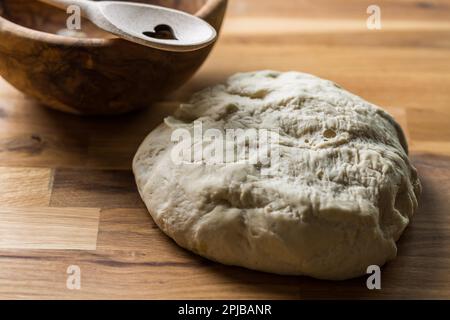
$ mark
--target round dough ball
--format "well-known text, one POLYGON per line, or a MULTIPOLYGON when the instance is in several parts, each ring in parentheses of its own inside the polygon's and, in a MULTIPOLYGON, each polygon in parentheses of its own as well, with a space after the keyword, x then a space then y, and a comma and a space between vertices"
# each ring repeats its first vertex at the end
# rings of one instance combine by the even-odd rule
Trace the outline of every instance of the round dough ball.
POLYGON ((226 264, 285 275, 306 275, 323 279, 347 279, 365 274, 369 265, 382 265, 396 256, 396 242, 409 222, 416 208, 421 188, 416 171, 408 158, 406 141, 400 126, 385 111, 344 90, 334 83, 308 74, 293 72, 260 71, 233 75, 226 83, 206 89, 194 95, 189 103, 181 105, 174 116, 168 118, 145 139, 134 158, 133 169, 140 194, 157 225, 181 246, 207 258, 226 264), (268 139, 256 138, 248 132, 266 132, 268 139))

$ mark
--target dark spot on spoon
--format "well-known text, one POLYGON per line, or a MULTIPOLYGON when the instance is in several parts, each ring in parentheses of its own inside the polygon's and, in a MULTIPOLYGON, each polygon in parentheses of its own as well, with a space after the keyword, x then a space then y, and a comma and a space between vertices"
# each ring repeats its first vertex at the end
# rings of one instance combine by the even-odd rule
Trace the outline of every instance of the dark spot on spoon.
POLYGON ((169 25, 161 24, 154 28, 154 31, 147 31, 143 32, 144 35, 151 38, 161 39, 172 40, 177 40, 177 39, 172 28, 169 25))

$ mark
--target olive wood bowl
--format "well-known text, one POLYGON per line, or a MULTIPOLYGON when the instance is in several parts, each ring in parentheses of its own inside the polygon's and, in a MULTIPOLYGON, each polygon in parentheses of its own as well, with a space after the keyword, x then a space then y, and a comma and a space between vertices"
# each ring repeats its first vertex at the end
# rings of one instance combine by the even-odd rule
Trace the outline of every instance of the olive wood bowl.
MULTIPOLYGON (((34 0, 0 0, 0 75, 11 84, 24 93, 34 98, 39 102, 52 108, 71 113, 93 115, 118 114, 149 106, 152 102, 160 100, 186 82, 198 69, 206 59, 214 44, 197 51, 180 53, 164 51, 135 44, 106 33, 86 20, 82 20, 80 33, 66 30, 67 13, 34 0)), ((226 9, 228 0, 134 0, 140 2, 160 5, 186 11, 207 21, 219 32, 226 9)))

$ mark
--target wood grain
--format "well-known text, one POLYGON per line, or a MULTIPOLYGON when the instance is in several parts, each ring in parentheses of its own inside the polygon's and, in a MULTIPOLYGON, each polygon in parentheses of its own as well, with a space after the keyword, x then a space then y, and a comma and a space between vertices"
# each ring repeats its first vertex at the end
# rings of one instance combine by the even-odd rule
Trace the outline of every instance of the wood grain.
POLYGON ((0 202, 1 206, 11 207, 32 206, 39 206, 46 207, 49 205, 53 179, 53 173, 51 168, 32 168, 0 167, 0 202))
POLYGON ((373 31, 364 29, 367 7, 372 1, 358 0, 273 1, 265 0, 232 0, 220 42, 198 74, 177 92, 144 110, 123 116, 105 118, 91 117, 79 118, 42 108, 4 82, 0 81, 0 272, 0 298, 66 298, 136 298, 140 299, 193 298, 307 299, 316 298, 450 298, 450 64, 450 1, 377 0, 382 12, 383 30, 373 31), (186 101, 194 91, 225 80, 231 73, 258 69, 300 70, 328 78, 368 100, 383 107, 395 117, 407 134, 412 162, 417 168, 424 188, 417 213, 398 243, 398 257, 382 268, 382 290, 366 289, 366 277, 337 282, 321 281, 305 277, 286 277, 226 266, 203 259, 179 247, 158 229, 139 199, 130 169, 133 155, 143 138, 182 102, 186 101), (70 264, 81 267, 81 290, 66 289, 67 268, 70 264), (78 237, 60 232, 65 225, 88 237, 78 237), (37 229, 49 231, 40 238, 24 231, 37 229), (93 236, 97 220, 99 231, 93 236), (66 250, 71 246, 79 250, 66 250))

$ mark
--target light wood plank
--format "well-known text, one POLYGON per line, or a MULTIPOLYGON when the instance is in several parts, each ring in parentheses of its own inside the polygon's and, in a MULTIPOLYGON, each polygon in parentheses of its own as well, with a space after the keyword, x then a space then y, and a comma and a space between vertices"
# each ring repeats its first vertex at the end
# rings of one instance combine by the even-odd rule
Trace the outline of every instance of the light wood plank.
POLYGON ((447 21, 450 13, 450 3, 446 0, 378 0, 375 2, 372 0, 309 0, 305 1, 295 0, 284 1, 262 0, 230 0, 229 16, 244 16, 248 17, 261 16, 268 17, 273 16, 305 18, 340 18, 338 19, 352 18, 365 19, 368 15, 366 12, 368 6, 374 4, 379 6, 382 14, 382 18, 391 19, 419 19, 422 21, 431 21, 440 20, 447 21))
POLYGON ((48 168, 26 168, 4 167, 0 167, 0 205, 6 207, 37 206, 49 206, 52 184, 52 170, 48 168))
POLYGON ((97 240, 99 216, 99 210, 90 208, 7 208, 1 207, 0 212, 0 249, 38 249, 95 250, 97 240))
MULTIPOLYGON (((367 15, 361 15, 361 19, 313 19, 309 18, 299 19, 298 17, 292 18, 270 17, 246 17, 240 18, 236 17, 227 19, 224 28, 223 36, 240 36, 244 35, 253 36, 276 36, 282 34, 283 36, 301 33, 326 33, 330 34, 348 32, 376 32, 378 31, 369 30, 366 23, 367 15)), ((382 20, 381 30, 377 32, 408 31, 414 32, 419 31, 450 31, 450 21, 444 21, 405 20, 382 20)))

